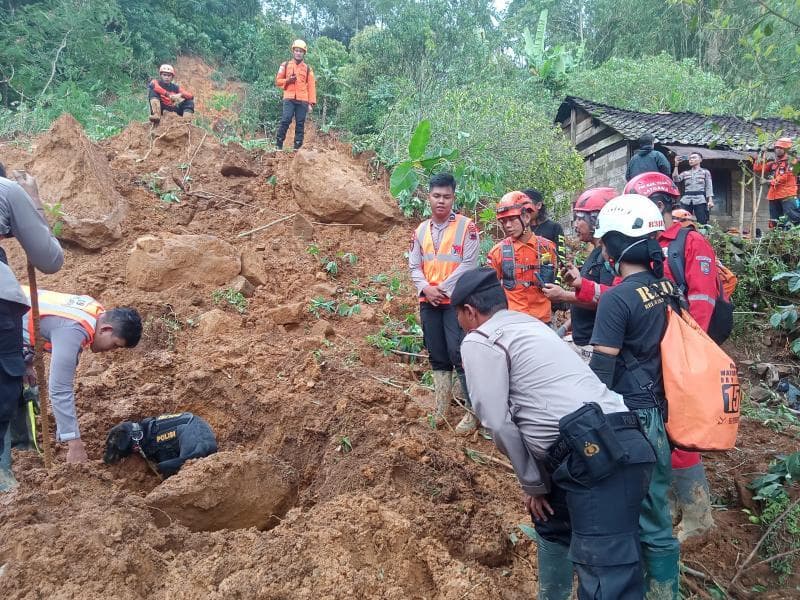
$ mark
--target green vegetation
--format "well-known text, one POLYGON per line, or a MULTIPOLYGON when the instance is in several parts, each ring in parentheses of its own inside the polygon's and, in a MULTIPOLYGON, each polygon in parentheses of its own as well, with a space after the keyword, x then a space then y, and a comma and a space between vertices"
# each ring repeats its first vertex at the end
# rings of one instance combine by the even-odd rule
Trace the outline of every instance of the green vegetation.
POLYGON ((212 299, 215 304, 220 304, 234 308, 240 314, 244 313, 247 309, 248 302, 242 293, 231 288, 217 289, 212 294, 212 299))
POLYGON ((385 356, 395 351, 406 352, 415 354, 421 352, 424 346, 423 341, 422 328, 418 322, 416 314, 410 313, 402 320, 396 320, 388 316, 385 317, 383 326, 377 333, 367 336, 367 342, 381 350, 385 356))
POLYGON ((326 299, 323 297, 316 297, 311 300, 308 311, 317 318, 322 318, 322 316, 333 316, 337 315, 343 317, 349 317, 361 313, 361 305, 357 303, 353 304, 349 304, 332 299, 326 299))

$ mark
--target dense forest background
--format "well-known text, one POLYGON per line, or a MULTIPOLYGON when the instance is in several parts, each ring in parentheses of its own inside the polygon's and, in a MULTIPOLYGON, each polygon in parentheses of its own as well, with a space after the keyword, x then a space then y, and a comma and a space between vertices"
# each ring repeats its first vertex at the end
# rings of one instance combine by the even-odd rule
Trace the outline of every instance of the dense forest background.
POLYGON ((690 111, 800 117, 800 3, 791 0, 514 0, 502 10, 487 0, 123 0, 0 0, 0 137, 24 136, 44 129, 64 110, 72 113, 95 139, 115 134, 131 119, 145 119, 144 86, 161 62, 172 62, 180 53, 198 54, 215 66, 219 80, 238 79, 247 84, 235 129, 240 137, 271 139, 280 108, 280 92, 272 82, 279 63, 288 58, 291 39, 303 36, 310 44, 308 59, 319 79, 320 109, 315 117, 320 127, 343 130, 359 148, 371 148, 390 166, 408 158, 408 140, 418 121, 430 119, 432 135, 427 152, 458 159, 458 170, 471 183, 463 192, 476 197, 535 182, 546 191, 577 189, 582 183, 581 160, 552 126, 555 109, 567 93, 632 109, 651 111, 690 111))

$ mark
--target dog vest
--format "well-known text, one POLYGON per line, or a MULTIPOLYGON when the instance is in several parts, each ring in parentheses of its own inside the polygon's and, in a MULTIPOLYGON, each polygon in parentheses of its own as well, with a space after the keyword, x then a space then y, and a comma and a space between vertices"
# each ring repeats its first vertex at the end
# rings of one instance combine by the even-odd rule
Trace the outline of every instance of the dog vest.
POLYGON ((191 422, 194 418, 193 413, 183 412, 185 413, 166 414, 155 417, 149 417, 141 421, 141 426, 144 433, 140 446, 147 458, 156 463, 159 463, 180 457, 180 444, 178 428, 191 422))

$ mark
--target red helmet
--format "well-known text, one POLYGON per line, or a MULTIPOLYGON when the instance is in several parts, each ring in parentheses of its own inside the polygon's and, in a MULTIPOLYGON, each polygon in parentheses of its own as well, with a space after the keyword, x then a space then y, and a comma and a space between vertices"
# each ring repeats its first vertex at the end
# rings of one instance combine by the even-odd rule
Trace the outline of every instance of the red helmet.
POLYGON ((595 212, 600 211, 607 202, 620 194, 614 188, 608 187, 602 187, 598 188, 592 188, 585 191, 578 197, 573 207, 573 212, 595 212))
POLYGON ((681 195, 679 190, 671 178, 659 172, 646 172, 632 178, 626 185, 623 194, 637 194, 649 197, 656 193, 662 193, 679 199, 681 195))
POLYGON ((521 216, 523 210, 533 211, 534 209, 531 199, 525 194, 519 191, 513 191, 505 194, 498 203, 496 209, 496 215, 498 219, 516 216, 521 216))
POLYGON ((776 148, 791 149, 793 144, 792 143, 792 139, 788 137, 782 137, 777 140, 774 144, 775 149, 776 148))

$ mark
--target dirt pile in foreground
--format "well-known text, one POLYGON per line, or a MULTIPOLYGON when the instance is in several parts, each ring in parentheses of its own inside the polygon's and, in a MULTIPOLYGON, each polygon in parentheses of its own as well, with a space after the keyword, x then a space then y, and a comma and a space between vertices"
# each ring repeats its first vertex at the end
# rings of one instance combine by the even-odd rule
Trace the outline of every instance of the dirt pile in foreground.
MULTIPOLYGON (((118 234, 94 251, 70 245, 64 271, 40 279, 40 287, 93 294, 109 306, 124 304, 138 306, 146 321, 145 336, 136 350, 81 357, 77 389, 80 423, 93 463, 82 466, 65 465, 60 450, 54 470, 47 474, 35 455, 15 453, 19 489, 0 498, 0 592, 7 598, 74 597, 149 598, 445 598, 533 598, 537 588, 534 550, 516 526, 525 521, 515 478, 501 467, 464 452, 466 448, 497 457, 492 445, 480 438, 456 439, 449 430, 431 431, 424 417, 432 406, 431 393, 418 382, 426 367, 401 363, 382 355, 365 341, 388 317, 399 319, 416 310, 412 291, 389 289, 393 275, 406 282, 403 256, 412 224, 403 223, 388 200, 385 178, 334 140, 310 137, 307 150, 297 155, 250 152, 236 145, 223 146, 203 130, 168 116, 153 136, 146 124, 136 124, 89 152, 104 157, 111 177, 109 196, 128 206, 118 234), (119 421, 187 409, 207 419, 217 433, 221 453, 211 459, 190 463, 179 475, 161 485, 136 456, 113 468, 99 463, 107 430, 119 421), (312 299, 351 305, 359 302, 353 292, 370 289, 378 298, 350 317, 310 314, 312 299), (214 292, 244 278, 248 285, 246 307, 232 305, 214 292), (296 179, 301 165, 312 155, 324 156, 329 174, 296 179), (203 269, 188 277, 186 258, 193 248, 203 269), (364 214, 374 215, 372 226, 340 225, 364 214), (279 220, 252 236, 239 234, 279 220), (324 269, 332 260, 337 266, 336 278, 324 269), (349 213, 340 209, 347 201, 358 205, 349 213), (308 196, 325 200, 308 207, 308 196)), ((719 532, 687 550, 687 559, 726 579, 733 575, 737 553, 751 548, 759 532, 738 512, 732 474, 763 468, 773 451, 785 450, 793 440, 749 426, 743 430, 743 450, 708 460, 715 490, 732 510, 717 513, 719 532)), ((20 249, 5 241, 16 273, 24 273, 20 249)), ((45 133, 27 157, 14 150, 22 163, 53 141, 45 133)), ((768 571, 755 571, 745 582, 768 581, 768 571)))

